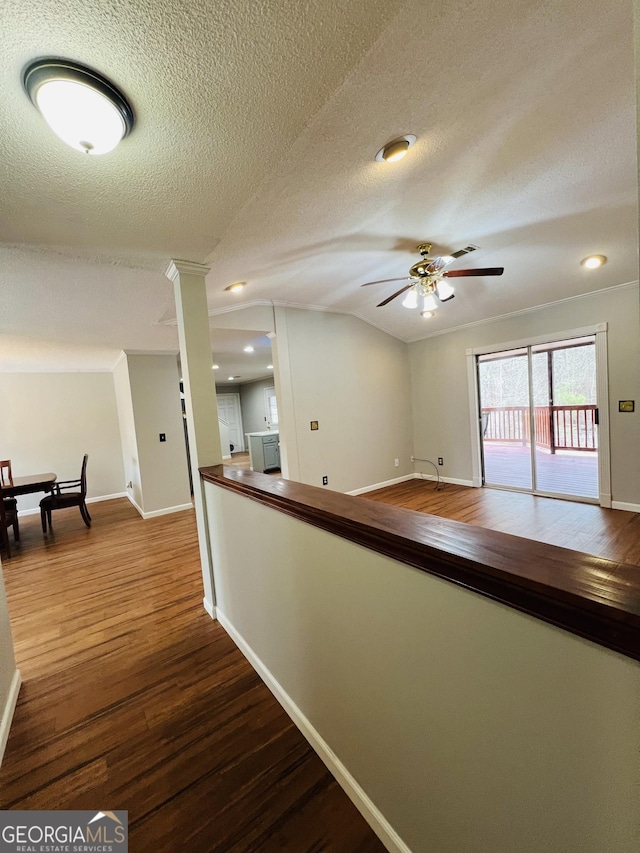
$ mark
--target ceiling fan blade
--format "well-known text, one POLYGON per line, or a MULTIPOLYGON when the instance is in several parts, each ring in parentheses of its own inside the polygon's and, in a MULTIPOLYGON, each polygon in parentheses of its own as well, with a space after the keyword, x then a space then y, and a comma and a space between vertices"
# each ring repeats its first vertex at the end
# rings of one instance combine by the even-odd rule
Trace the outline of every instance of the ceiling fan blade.
POLYGON ((451 263, 455 260, 452 256, 438 256, 433 258, 427 267, 427 271, 431 273, 434 272, 438 272, 451 263))
POLYGON ((404 277, 373 281, 362 284, 361 287, 383 283, 395 282, 400 281, 405 281, 409 279, 405 276, 404 277))
POLYGON ((375 307, 383 307, 403 293, 415 285, 412 282, 396 292, 380 303, 375 307))
POLYGON ((483 276, 498 276, 503 274, 505 268, 498 267, 496 268, 484 268, 461 270, 452 270, 446 271, 441 275, 445 277, 483 276))

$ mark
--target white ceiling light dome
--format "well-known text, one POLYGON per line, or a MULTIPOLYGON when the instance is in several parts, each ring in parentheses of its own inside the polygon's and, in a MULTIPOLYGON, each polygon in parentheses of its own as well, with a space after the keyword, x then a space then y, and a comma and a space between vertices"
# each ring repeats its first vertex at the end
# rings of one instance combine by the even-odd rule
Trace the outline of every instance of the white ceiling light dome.
POLYGON ((28 64, 23 73, 23 85, 29 97, 57 136, 76 150, 93 155, 105 154, 113 150, 132 129, 134 124, 133 110, 124 95, 106 78, 92 69, 67 60, 55 59, 40 59, 28 64))

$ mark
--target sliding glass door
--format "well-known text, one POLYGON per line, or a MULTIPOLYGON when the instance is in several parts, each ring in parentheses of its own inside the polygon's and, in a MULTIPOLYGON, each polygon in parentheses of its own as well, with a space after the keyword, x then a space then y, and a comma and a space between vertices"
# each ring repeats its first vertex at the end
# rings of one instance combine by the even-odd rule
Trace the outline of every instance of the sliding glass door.
POLYGON ((478 378, 481 406, 481 435, 484 464, 484 480, 486 484, 528 490, 533 488, 532 460, 530 446, 530 394, 528 348, 478 356, 478 378))
POLYGON ((485 485, 528 491, 541 494, 594 500, 598 498, 598 460, 595 346, 593 336, 477 356, 477 370, 480 405, 480 432, 483 462, 483 481, 485 485))

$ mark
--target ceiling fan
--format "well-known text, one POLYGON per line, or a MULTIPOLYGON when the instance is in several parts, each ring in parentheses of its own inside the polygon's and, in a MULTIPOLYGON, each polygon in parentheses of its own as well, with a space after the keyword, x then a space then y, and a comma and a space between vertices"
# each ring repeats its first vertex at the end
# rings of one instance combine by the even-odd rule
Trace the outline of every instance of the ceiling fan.
POLYGON ((410 268, 408 276, 364 283, 362 287, 376 284, 401 281, 407 281, 407 284, 377 305, 377 307, 385 306, 403 293, 407 294, 402 304, 408 308, 422 308, 421 313, 424 317, 432 316, 438 304, 436 299, 443 303, 455 297, 454 288, 445 280, 449 278, 472 276, 497 276, 503 274, 505 268, 501 267, 455 270, 446 270, 447 265, 476 247, 461 250, 451 255, 429 258, 431 247, 430 242, 417 245, 417 250, 423 258, 410 268))

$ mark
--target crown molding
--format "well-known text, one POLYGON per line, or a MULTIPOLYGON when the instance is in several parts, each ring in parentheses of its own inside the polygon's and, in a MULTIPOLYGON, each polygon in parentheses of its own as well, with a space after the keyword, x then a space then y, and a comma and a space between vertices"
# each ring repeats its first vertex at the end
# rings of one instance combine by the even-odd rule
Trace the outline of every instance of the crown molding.
POLYGON ((554 306, 608 293, 620 290, 637 288, 639 284, 638 280, 624 283, 581 294, 578 294, 551 302, 545 303, 496 316, 490 317, 448 328, 415 338, 408 339, 406 343, 415 343, 420 341, 442 336, 489 323, 499 322, 510 318, 540 311, 554 306))
POLYGON ((210 272, 210 267, 201 264, 183 260, 176 259, 172 259, 164 273, 173 283, 180 274, 192 275, 196 275, 204 277, 210 272))

